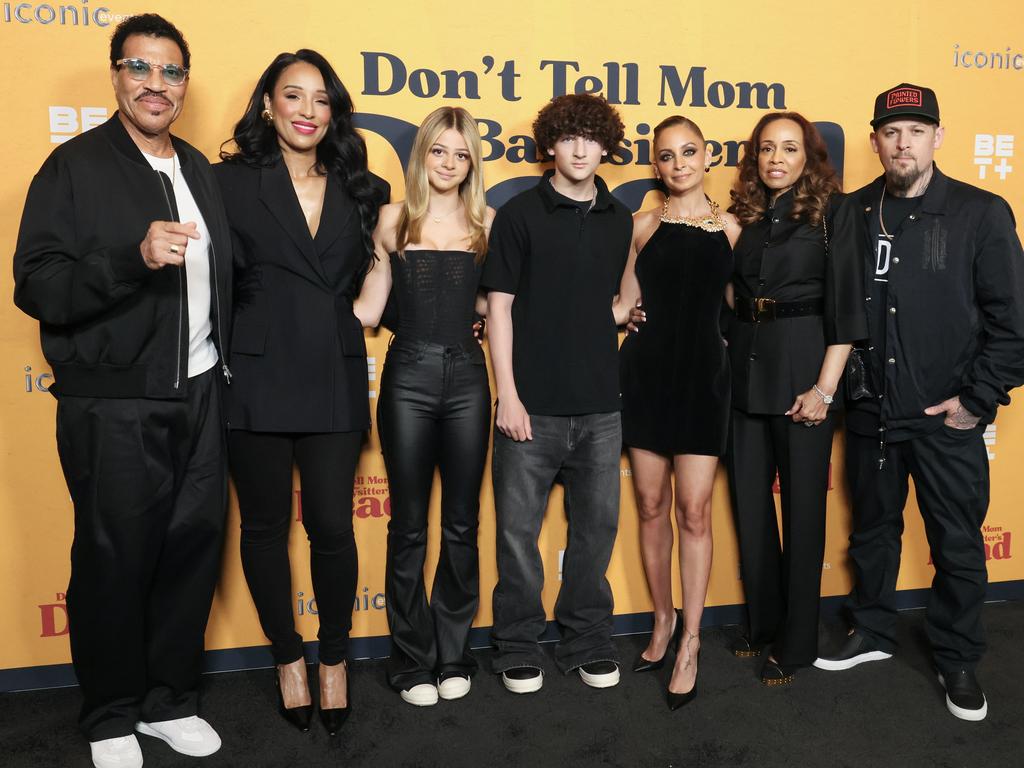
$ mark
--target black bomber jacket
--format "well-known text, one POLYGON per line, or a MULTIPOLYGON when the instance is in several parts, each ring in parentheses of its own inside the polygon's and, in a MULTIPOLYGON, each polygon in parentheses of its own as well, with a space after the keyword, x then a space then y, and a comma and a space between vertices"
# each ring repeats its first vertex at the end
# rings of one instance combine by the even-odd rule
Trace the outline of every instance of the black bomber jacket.
MULTIPOLYGON (((879 358, 881 370, 871 371, 879 399, 848 404, 848 429, 864 434, 884 426, 889 441, 924 435, 940 426, 944 416, 925 416, 924 409, 954 396, 984 423, 993 422, 998 406, 1010 403, 1009 391, 1024 383, 1024 256, 1010 207, 1002 197, 943 175, 937 167, 917 212, 905 220, 895 235, 893 253, 901 258, 889 267, 884 327, 878 327, 877 313, 868 311, 870 345, 884 343, 884 357, 879 358)), ((835 215, 833 248, 858 251, 863 264, 866 296, 870 297, 875 264, 875 248, 871 235, 871 217, 877 217, 885 177, 847 196, 835 215)))
MULTIPOLYGON (((183 398, 187 390, 188 336, 188 301, 184 266, 150 270, 144 263, 140 249, 151 221, 178 221, 176 202, 169 177, 151 168, 115 114, 107 122, 59 146, 49 156, 30 184, 14 257, 15 305, 39 321, 43 352, 54 373, 53 394, 99 397, 183 398)), ((226 379, 231 377, 227 366, 232 277, 230 234, 218 187, 205 156, 184 141, 172 136, 181 169, 209 230, 211 241, 209 250, 212 336, 220 356, 220 368, 226 379)))

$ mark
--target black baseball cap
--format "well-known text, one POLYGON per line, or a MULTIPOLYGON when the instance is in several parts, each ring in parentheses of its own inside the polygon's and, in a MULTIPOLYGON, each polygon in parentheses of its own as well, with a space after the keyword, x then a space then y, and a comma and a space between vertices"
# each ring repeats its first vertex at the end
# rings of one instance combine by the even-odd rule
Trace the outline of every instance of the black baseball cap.
POLYGON ((932 89, 907 83, 902 83, 881 93, 875 99, 874 116, 870 124, 874 130, 888 120, 904 117, 917 117, 922 118, 939 125, 939 109, 936 96, 932 89))

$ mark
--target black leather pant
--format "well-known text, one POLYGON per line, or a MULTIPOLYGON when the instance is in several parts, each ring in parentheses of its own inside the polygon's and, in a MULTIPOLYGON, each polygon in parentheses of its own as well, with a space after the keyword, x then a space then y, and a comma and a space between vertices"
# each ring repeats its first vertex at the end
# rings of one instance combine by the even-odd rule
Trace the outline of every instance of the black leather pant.
POLYGON ((483 353, 472 338, 455 347, 396 338, 386 356, 377 411, 378 426, 391 493, 391 518, 389 523, 385 591, 392 646, 388 672, 391 685, 398 690, 434 681, 441 672, 472 674, 477 665, 469 651, 468 636, 478 605, 479 583, 477 538, 480 488, 488 448, 491 414, 489 387, 483 353), (427 540, 428 512, 435 467, 439 469, 441 481, 441 548, 429 604, 426 595, 423 572, 427 540))

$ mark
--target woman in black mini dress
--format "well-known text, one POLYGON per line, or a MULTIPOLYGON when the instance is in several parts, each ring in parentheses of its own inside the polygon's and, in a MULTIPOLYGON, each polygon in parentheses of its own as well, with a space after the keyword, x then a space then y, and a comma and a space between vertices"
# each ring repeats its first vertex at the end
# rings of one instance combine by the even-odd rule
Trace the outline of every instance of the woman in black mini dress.
POLYGON ((669 193, 661 207, 635 215, 632 249, 615 306, 616 321, 622 322, 641 296, 649 317, 641 333, 628 336, 620 352, 624 442, 628 447, 639 514, 642 557, 654 607, 654 630, 649 644, 634 666, 634 672, 660 668, 672 640, 682 635, 669 688, 669 703, 673 710, 696 695, 699 631, 712 560, 711 495, 719 457, 725 452, 729 405, 729 364, 718 326, 723 297, 732 269, 731 241, 740 231, 734 220, 705 195, 702 184, 708 171, 705 141, 697 125, 684 117, 670 117, 658 125, 654 134, 655 173, 669 193), (675 481, 675 513, 680 535, 679 553, 684 607, 682 620, 674 611, 671 586, 673 477, 675 481))

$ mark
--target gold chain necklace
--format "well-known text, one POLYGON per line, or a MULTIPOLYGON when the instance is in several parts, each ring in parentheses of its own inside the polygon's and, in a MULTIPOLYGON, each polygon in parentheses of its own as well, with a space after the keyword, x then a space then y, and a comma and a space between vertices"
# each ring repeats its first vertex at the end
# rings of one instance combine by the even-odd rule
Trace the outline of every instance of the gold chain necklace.
POLYGON ((682 224, 698 228, 708 232, 724 231, 725 223, 720 213, 720 206, 714 201, 708 200, 711 209, 710 213, 692 217, 673 217, 669 215, 669 198, 666 197, 664 202, 660 220, 665 223, 676 224, 682 224))

